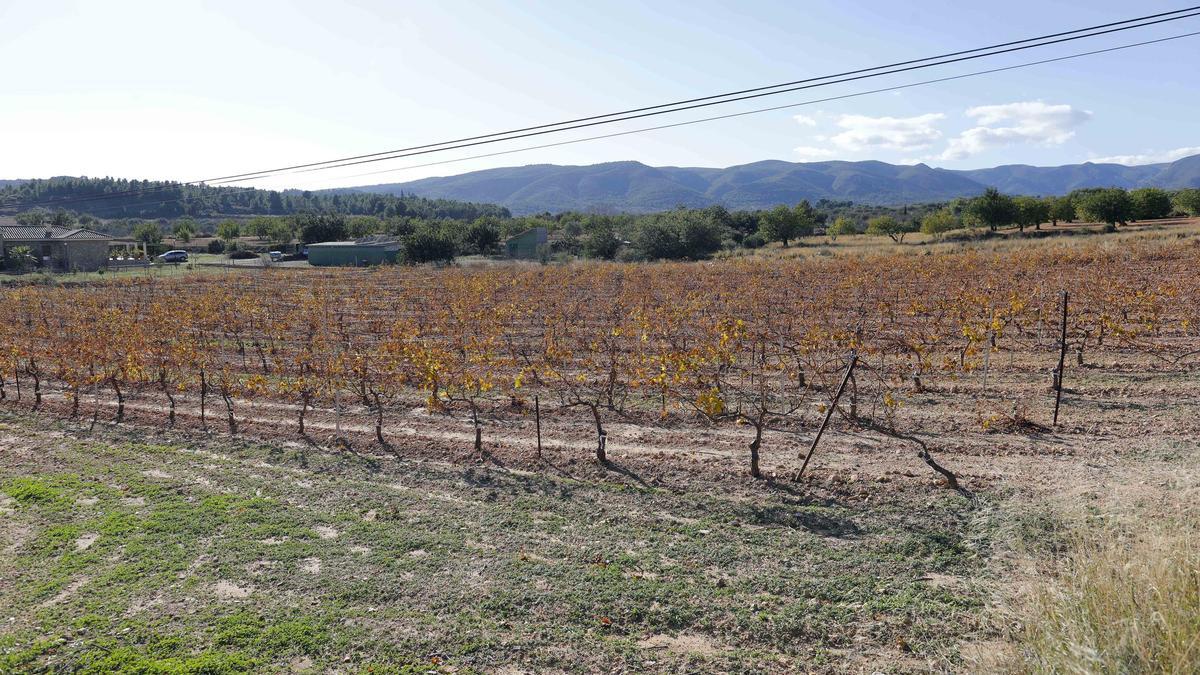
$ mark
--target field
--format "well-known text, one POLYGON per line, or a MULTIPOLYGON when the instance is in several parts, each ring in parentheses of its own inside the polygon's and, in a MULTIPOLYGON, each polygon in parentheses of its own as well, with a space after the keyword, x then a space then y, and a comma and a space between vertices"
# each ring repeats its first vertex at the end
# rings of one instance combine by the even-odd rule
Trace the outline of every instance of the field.
MULTIPOLYGON (((328 271, 280 269, 6 289, 0 299, 2 422, 0 606, 10 607, 0 632, 0 669, 162 672, 319 671, 366 672, 729 671, 900 672, 1065 670, 1051 653, 1066 640, 1038 620, 1073 596, 1063 573, 1098 536, 1149 536, 1194 518, 1200 403, 1194 368, 1200 357, 1200 240, 1189 230, 1169 230, 918 255, 890 250, 839 256, 679 264, 328 271)), ((1138 661, 1085 631, 1071 636, 1092 665, 1138 661)))

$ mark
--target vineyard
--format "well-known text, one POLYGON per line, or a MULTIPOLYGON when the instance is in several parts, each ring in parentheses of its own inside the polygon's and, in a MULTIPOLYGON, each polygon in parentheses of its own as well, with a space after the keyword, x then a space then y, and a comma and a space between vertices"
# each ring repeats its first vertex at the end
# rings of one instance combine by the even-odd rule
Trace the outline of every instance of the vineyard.
POLYGON ((126 280, 75 286, 27 286, 4 291, 0 304, 0 394, 6 405, 48 410, 86 421, 130 421, 263 436, 319 437, 347 447, 373 445, 402 452, 413 436, 436 439, 448 451, 539 459, 544 447, 605 462, 613 449, 731 457, 758 478, 764 458, 808 459, 813 437, 828 426, 907 443, 953 484, 953 474, 939 467, 933 455, 940 433, 1052 430, 1055 388, 1068 390, 1060 423, 1071 424, 1070 370, 1095 364, 1118 370, 1185 372, 1200 353, 1200 277, 1194 244, 1150 242, 1125 246, 1049 247, 1015 252, 770 261, 427 270, 404 268, 325 272, 268 270, 251 275, 126 280), (1057 378, 1065 351, 1065 382, 1057 378))

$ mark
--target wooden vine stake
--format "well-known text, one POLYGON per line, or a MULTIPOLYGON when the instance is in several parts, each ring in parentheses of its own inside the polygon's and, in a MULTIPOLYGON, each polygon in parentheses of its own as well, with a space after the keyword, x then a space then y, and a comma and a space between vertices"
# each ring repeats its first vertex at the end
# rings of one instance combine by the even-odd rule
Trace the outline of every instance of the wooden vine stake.
POLYGON ((535 394, 535 420, 536 428, 537 450, 537 456, 540 460, 542 457, 542 443, 541 432, 540 409, 540 402, 539 397, 535 394))
POLYGON ((1069 293, 1064 290, 1061 295, 1060 351, 1055 381, 1055 402, 1052 426, 1057 426, 1063 386, 1063 378, 1066 352, 1067 348, 1067 318, 1069 293))
POLYGON ((851 352, 846 370, 829 407, 813 441, 801 467, 794 478, 798 481, 802 477, 821 438, 828 425, 833 413, 844 390, 851 377, 858 358, 856 352, 851 352))

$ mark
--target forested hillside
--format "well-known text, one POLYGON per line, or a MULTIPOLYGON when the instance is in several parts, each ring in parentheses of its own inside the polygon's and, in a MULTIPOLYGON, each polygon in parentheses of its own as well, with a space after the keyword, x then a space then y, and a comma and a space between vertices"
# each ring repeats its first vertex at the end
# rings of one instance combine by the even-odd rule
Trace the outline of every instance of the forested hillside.
POLYGON ((59 209, 106 219, 200 217, 251 215, 286 215, 313 211, 388 217, 448 218, 470 220, 481 217, 508 217, 508 209, 490 204, 472 203, 440 198, 431 199, 405 194, 390 195, 355 192, 316 192, 293 190, 277 191, 235 187, 220 187, 160 181, 95 178, 58 177, 0 184, 0 214, 13 214, 39 208, 51 211, 59 209))
POLYGON ((924 164, 897 165, 876 161, 832 161, 799 163, 771 160, 725 168, 653 167, 636 162, 615 162, 584 166, 535 165, 492 169, 445 177, 429 178, 403 183, 363 186, 359 191, 386 194, 419 194, 427 197, 481 201, 503 205, 517 214, 570 211, 649 213, 685 206, 697 209, 718 204, 729 209, 765 209, 806 200, 853 201, 860 204, 895 205, 944 201, 981 194, 987 186, 1011 193, 1034 195, 1063 195, 1078 189, 1103 187, 1183 189, 1200 187, 1200 155, 1165 164, 1130 166, 1108 163, 1089 163, 1051 167, 1012 165, 964 171, 931 167, 924 164))

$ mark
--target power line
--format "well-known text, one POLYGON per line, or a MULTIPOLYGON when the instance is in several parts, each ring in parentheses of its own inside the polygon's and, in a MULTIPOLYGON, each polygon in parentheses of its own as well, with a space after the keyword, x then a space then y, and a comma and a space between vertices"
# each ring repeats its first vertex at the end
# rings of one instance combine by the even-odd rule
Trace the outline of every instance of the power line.
MULTIPOLYGON (((592 122, 606 118, 622 116, 761 92, 831 79, 845 77, 939 60, 1088 32, 1175 15, 1184 14, 1200 10, 1200 5, 1181 9, 1063 32, 927 57, 827 75, 655 105, 505 131, 374 153, 208 179, 202 182, 210 183, 225 182, 265 174, 372 158, 432 148, 445 145, 457 144, 587 122, 592 122)), ((1125 30, 1196 16, 1193 12, 1187 16, 1180 16, 1117 29, 1125 30)), ((1082 35, 1071 39, 1104 34, 1111 31, 1091 35, 1082 35)), ((670 110, 654 114, 662 114, 675 111, 670 110)), ((712 105, 731 101, 720 101, 712 105)), ((1045 45, 1031 45, 1027 48, 1045 45)))
POLYGON ((975 59, 1134 29, 1199 16, 1200 5, 1186 8, 1069 31, 886 65, 727 93, 532 127, 401 149, 215 178, 160 186, 22 204, 8 204, 17 207, 56 206, 73 203, 107 200, 171 189, 178 185, 231 183, 243 180, 256 180, 286 173, 303 173, 396 159, 518 139, 677 112, 893 74, 975 59))
POLYGON ((635 114, 617 118, 507 136, 503 138, 476 141, 432 149, 403 152, 338 163, 327 163, 318 167, 264 174, 263 178, 286 173, 304 173, 402 158, 525 138, 672 113, 816 88, 966 61, 1091 37, 1148 26, 1153 24, 1200 16, 1200 12, 1190 14, 1138 25, 1106 30, 1099 32, 1054 40, 1040 43, 940 61, 922 65, 904 67, 866 75, 861 75, 812 84, 803 85, 776 90, 695 104, 659 111, 635 114))
POLYGON ((383 174, 511 154, 654 131, 686 126, 823 103, 912 88, 1062 61, 1176 40, 1188 37, 1200 36, 1200 31, 1196 31, 1157 39, 1007 66, 853 93, 708 117, 667 124, 526 147, 400 167, 343 176, 338 178, 352 178, 383 174))
MULTIPOLYGON (((622 131, 475 155, 343 176, 338 178, 352 178, 384 174, 531 151, 692 125, 848 99, 924 86, 1009 71, 1156 44, 1192 37, 1200 36, 1200 30, 1155 39, 1006 66, 840 95, 689 120, 667 124, 622 131)), ((257 191, 260 188, 226 188, 225 196, 257 191)), ((139 206, 166 204, 185 200, 183 197, 155 202, 143 203, 139 206)), ((126 208, 124 205, 92 210, 99 211, 126 208)), ((197 201, 214 198, 222 195, 198 198, 197 201)))

